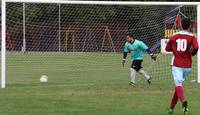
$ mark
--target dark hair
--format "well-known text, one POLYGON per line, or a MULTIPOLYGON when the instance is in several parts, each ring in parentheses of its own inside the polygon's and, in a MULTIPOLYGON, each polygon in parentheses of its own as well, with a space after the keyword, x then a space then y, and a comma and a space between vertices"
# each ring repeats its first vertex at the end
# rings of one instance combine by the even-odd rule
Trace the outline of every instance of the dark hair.
POLYGON ((182 28, 185 29, 189 29, 189 28, 191 24, 191 20, 188 18, 184 18, 183 20, 182 18, 181 25, 182 23, 182 28))
POLYGON ((133 32, 127 32, 127 36, 133 37, 133 32))

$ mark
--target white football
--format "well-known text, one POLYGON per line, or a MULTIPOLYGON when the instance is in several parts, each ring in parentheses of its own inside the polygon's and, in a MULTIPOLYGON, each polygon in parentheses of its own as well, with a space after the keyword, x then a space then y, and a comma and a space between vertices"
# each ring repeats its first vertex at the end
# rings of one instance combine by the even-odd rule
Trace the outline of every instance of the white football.
POLYGON ((48 76, 46 75, 42 75, 40 78, 40 82, 44 83, 48 82, 48 76))

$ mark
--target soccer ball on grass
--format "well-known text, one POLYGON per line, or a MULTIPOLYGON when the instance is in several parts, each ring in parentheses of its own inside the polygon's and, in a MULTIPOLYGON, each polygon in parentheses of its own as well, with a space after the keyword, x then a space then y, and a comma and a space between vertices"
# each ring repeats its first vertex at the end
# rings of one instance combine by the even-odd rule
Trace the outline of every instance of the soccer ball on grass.
POLYGON ((40 82, 43 83, 47 83, 48 81, 48 76, 46 75, 42 75, 40 78, 40 82))

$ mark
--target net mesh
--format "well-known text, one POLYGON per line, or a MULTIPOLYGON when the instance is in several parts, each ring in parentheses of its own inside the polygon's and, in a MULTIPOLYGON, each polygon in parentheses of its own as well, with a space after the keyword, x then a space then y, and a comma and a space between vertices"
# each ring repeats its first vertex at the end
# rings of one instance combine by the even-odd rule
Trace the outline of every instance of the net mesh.
MULTIPOLYGON (((23 3, 8 3, 6 9, 6 27, 7 68, 7 83, 38 83, 40 76, 46 74, 49 78, 49 82, 54 83, 71 83, 78 82, 83 83, 87 82, 92 83, 101 82, 108 83, 111 81, 120 79, 121 81, 128 82, 129 78, 128 68, 130 67, 132 61, 128 61, 124 68, 122 68, 121 63, 123 48, 127 32, 130 31, 134 33, 135 38, 144 42, 150 47, 154 47, 161 39, 170 37, 172 33, 180 29, 179 23, 176 21, 177 17, 190 17, 194 23, 191 31, 196 33, 196 6, 158 6, 116 5, 79 5, 57 4, 34 4, 26 3, 24 6, 25 9, 23 13, 23 3)), ((171 80, 171 69, 170 65, 172 54, 160 54, 160 47, 155 52, 158 58, 155 62, 146 54, 143 64, 144 69, 153 77, 155 82, 165 82, 171 80)), ((195 79, 197 74, 196 71, 196 57, 194 57, 193 71, 191 75, 190 79, 195 79)), ((142 80, 138 77, 138 81, 142 82, 142 80)))

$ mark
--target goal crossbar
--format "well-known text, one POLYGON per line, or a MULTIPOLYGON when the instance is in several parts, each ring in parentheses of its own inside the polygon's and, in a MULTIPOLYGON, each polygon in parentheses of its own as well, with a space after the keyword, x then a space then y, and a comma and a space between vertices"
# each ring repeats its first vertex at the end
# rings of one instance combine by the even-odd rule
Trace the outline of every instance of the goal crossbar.
POLYGON ((39 0, 3 0, 1 1, 9 2, 13 2, 28 3, 55 3, 70 4, 89 4, 104 5, 196 5, 200 4, 200 2, 149 2, 133 1, 83 1, 67 0, 41 0, 43 1, 39 0))

